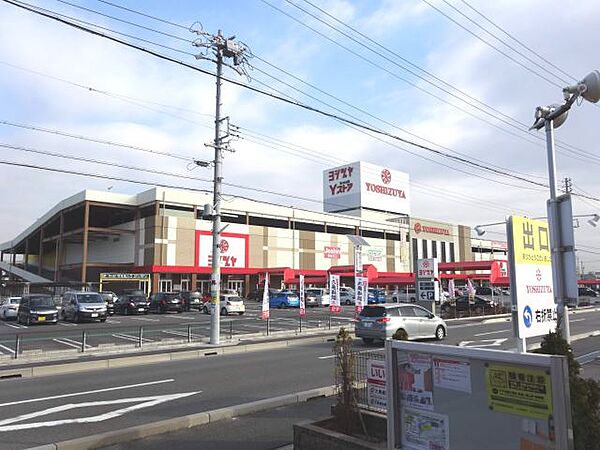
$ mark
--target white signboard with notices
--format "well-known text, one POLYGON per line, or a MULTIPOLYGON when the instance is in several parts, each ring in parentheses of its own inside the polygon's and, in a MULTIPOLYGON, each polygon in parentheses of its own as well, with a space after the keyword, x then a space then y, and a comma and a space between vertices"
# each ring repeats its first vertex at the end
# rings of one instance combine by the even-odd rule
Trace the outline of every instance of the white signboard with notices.
POLYGON ((367 404, 373 408, 385 410, 387 400, 386 387, 385 364, 385 360, 367 360, 367 404))

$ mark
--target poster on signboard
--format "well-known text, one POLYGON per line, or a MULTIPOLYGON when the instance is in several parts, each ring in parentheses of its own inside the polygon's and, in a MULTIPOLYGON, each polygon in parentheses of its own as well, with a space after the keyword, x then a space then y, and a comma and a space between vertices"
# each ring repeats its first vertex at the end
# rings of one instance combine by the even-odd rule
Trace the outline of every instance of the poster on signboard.
POLYGON ((367 404, 374 408, 386 410, 386 400, 387 402, 386 390, 385 361, 379 360, 367 360, 367 404))
POLYGON ((433 374, 434 386, 468 393, 471 393, 471 371, 470 362, 467 360, 443 357, 433 357, 433 374))
POLYGON ((400 390, 402 403, 407 406, 420 409, 430 410, 434 410, 433 397, 433 381, 432 360, 431 355, 419 353, 407 353, 407 360, 399 362, 399 368, 398 373, 400 385, 400 390))
POLYGON ((486 385, 489 407, 494 411, 510 413, 532 418, 547 419, 552 415, 553 408, 550 375, 543 369, 533 369, 522 367, 516 367, 494 364, 490 364, 486 369, 486 385))
POLYGON ((449 450, 449 416, 426 411, 418 410, 407 408, 402 408, 401 414, 402 432, 402 448, 413 450, 449 450))

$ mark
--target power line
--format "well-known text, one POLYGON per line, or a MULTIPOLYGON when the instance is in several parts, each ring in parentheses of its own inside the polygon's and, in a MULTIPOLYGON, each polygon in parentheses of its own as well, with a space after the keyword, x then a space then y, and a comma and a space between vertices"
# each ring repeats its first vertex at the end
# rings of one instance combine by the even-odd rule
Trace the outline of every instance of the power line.
POLYGON ((96 0, 98 1, 116 8, 130 12, 139 15, 167 24, 186 30, 190 31, 190 28, 181 25, 177 23, 173 22, 154 16, 135 10, 110 2, 106 0, 96 0))
POLYGON ((547 64, 572 80, 577 82, 577 78, 570 74, 551 62, 546 58, 542 55, 534 50, 505 29, 492 20, 487 16, 481 12, 465 0, 461 0, 463 4, 464 4, 474 12, 501 32, 508 37, 536 56, 547 64))
MULTIPOLYGON (((231 79, 223 77, 224 80, 230 83, 298 107, 352 125, 379 135, 382 135, 408 144, 453 160, 501 175, 513 178, 531 184, 543 187, 548 187, 543 183, 539 183, 520 176, 505 173, 499 170, 493 169, 477 163, 442 152, 397 136, 393 134, 360 124, 356 122, 322 110, 300 102, 291 100, 231 79)), ((51 13, 48 13, 14 0, 1 0, 7 3, 54 20, 80 30, 138 50, 164 60, 178 64, 191 69, 214 77, 215 75, 208 71, 133 43, 117 38, 69 21, 51 13)))
POLYGON ((531 73, 542 79, 546 81, 557 88, 562 89, 562 86, 552 80, 532 69, 523 63, 480 36, 450 16, 427 0, 421 0, 439 13, 474 37, 487 45, 495 50, 499 53, 512 61, 531 73))

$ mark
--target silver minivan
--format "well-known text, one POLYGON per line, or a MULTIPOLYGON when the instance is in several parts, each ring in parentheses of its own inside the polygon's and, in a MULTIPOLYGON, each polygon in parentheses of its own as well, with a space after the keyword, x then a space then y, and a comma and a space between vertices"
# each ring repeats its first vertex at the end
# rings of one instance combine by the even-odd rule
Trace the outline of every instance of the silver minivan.
POLYGON ((384 340, 392 337, 397 330, 403 330, 407 333, 408 339, 435 338, 441 341, 447 334, 447 325, 443 320, 426 309, 418 305, 394 303, 396 304, 384 304, 370 305, 364 308, 357 318, 355 325, 355 336, 362 338, 365 343, 370 343, 374 340, 384 340))
POLYGON ((107 307, 103 298, 98 292, 66 292, 62 297, 61 319, 66 320, 71 320, 77 322, 84 320, 98 320, 105 323, 107 317, 107 307))

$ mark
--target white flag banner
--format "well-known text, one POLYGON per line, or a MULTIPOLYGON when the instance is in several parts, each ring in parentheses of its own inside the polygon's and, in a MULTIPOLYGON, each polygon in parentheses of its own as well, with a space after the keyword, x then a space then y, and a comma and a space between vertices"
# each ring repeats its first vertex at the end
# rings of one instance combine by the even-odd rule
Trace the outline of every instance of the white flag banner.
POLYGON ((299 275, 299 286, 300 308, 300 316, 304 317, 306 313, 305 302, 305 282, 304 275, 299 275))
POLYGON ((265 320, 269 319, 270 315, 269 304, 269 274, 265 273, 264 287, 262 303, 261 318, 261 319, 265 320))
POLYGON ((456 290, 455 286, 454 279, 450 279, 448 283, 448 290, 449 298, 455 298, 456 294, 456 290))
POLYGON ((329 282, 330 286, 330 312, 335 313, 340 313, 342 310, 340 299, 340 276, 336 275, 330 274, 329 282))
POLYGON ((367 277, 356 276, 355 279, 355 310, 356 314, 359 314, 365 306, 367 302, 367 291, 368 281, 367 277))

